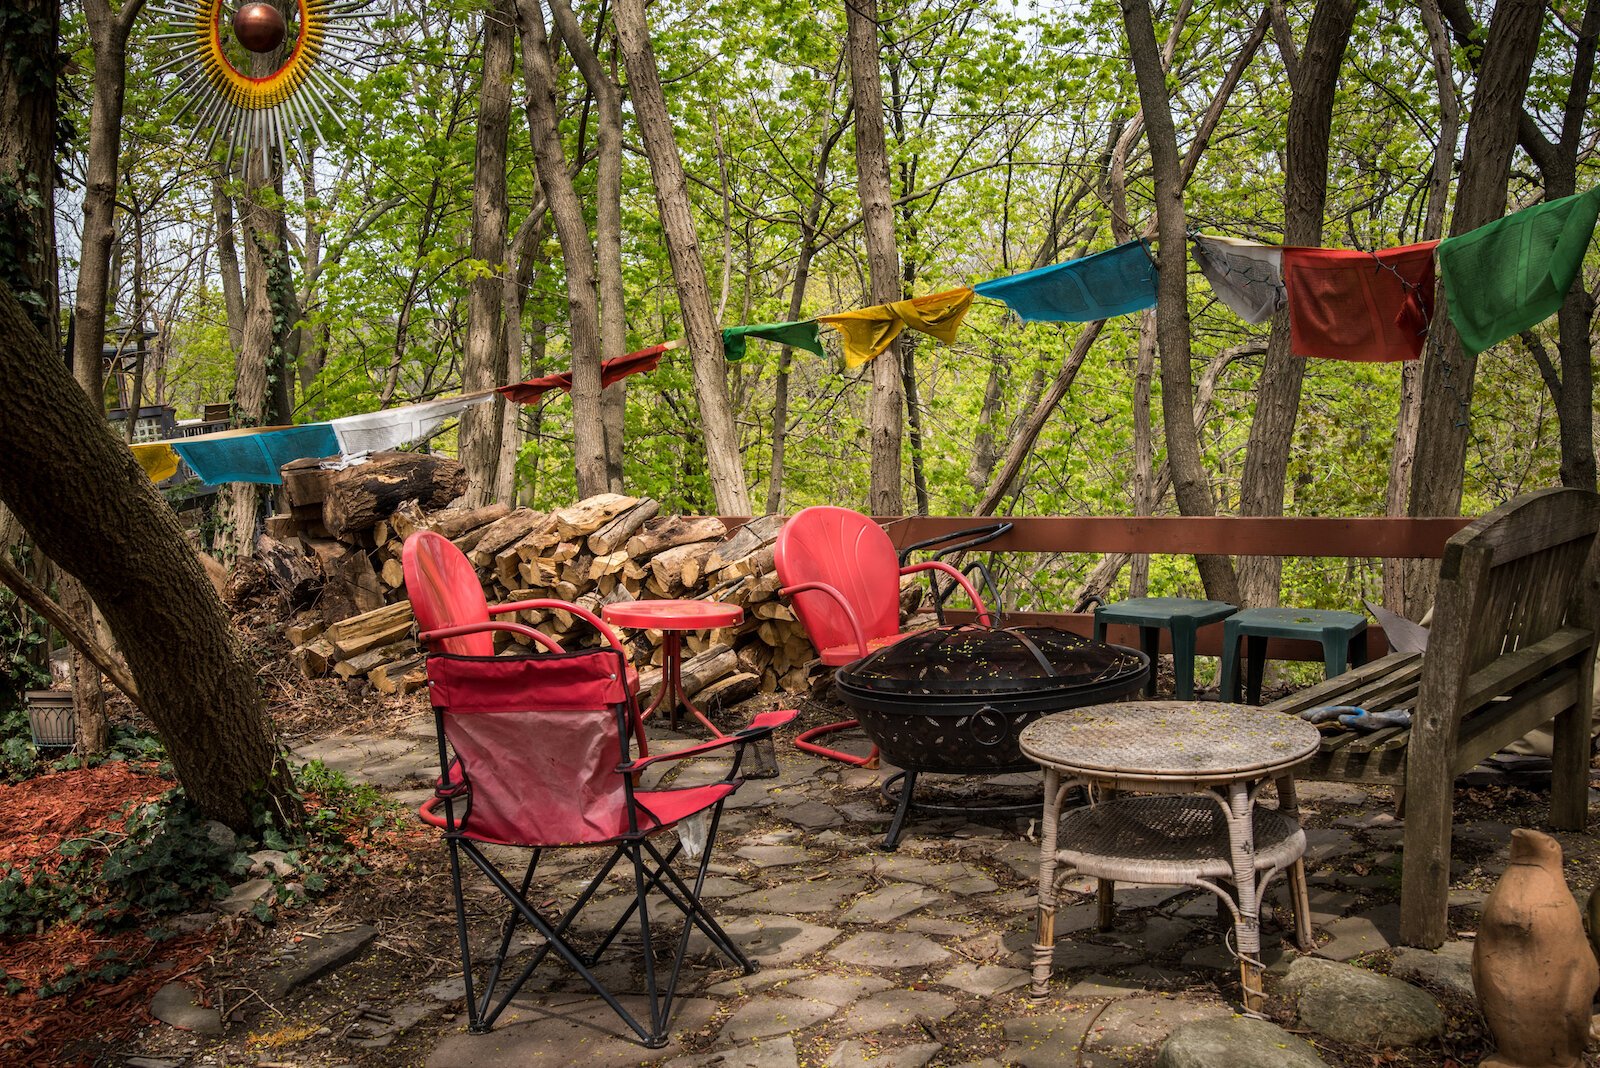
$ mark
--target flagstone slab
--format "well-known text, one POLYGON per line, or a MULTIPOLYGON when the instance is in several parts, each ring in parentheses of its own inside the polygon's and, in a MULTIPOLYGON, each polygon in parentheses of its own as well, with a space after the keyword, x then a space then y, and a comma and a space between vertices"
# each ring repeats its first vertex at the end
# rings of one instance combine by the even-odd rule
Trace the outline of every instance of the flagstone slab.
POLYGON ((754 1039, 789 1034, 800 1031, 834 1015, 838 1010, 836 1006, 817 1001, 787 996, 764 995, 753 998, 738 1009, 723 1027, 718 1040, 741 1043, 754 1039))
POLYGON ((783 914, 798 913, 802 914, 830 911, 865 888, 866 883, 864 879, 835 877, 808 881, 800 879, 785 882, 773 887, 753 890, 741 896, 725 901, 719 908, 724 910, 755 911, 783 914))
POLYGON ((954 1013, 959 1008, 955 1000, 945 995, 928 991, 894 989, 875 994, 856 1002, 844 1011, 838 1019, 840 1027, 848 1034, 874 1033, 897 1027, 915 1026, 920 1022, 935 1023, 954 1013))
POLYGON ((839 1007, 847 1006, 862 997, 888 989, 896 985, 890 981, 877 976, 865 975, 842 975, 823 973, 804 980, 790 983, 785 986, 784 992, 792 996, 811 999, 839 1007))
POLYGON ((870 924, 887 924, 919 910, 940 899, 940 895, 924 886, 913 883, 892 884, 856 900, 841 918, 844 922, 870 924))
POLYGON ((802 846, 792 845, 753 845, 739 848, 735 851, 735 855, 750 861, 758 867, 763 868, 790 866, 805 863, 811 859, 810 853, 802 846))
POLYGON ((798 1057, 793 1039, 786 1035, 757 1041, 731 1049, 675 1058, 665 1063, 673 1068, 798 1068, 798 1057))
POLYGON ((829 952, 828 956, 832 959, 851 964, 882 968, 902 968, 932 965, 949 959, 949 952, 925 936, 890 932, 868 932, 852 936, 829 952))
POLYGON ((885 1049, 859 1041, 853 1040, 841 1044, 824 1063, 829 1068, 923 1068, 943 1047, 938 1043, 921 1043, 885 1049))
POLYGON ((1347 961, 1361 955, 1389 949, 1391 944, 1371 918, 1364 916, 1346 916, 1325 925, 1325 932, 1330 938, 1329 942, 1317 947, 1314 955, 1337 961, 1347 961))
POLYGON ((816 800, 808 799, 796 803, 783 805, 781 812, 782 817, 808 830, 819 831, 838 826, 845 822, 844 816, 832 806, 816 800))
POLYGON ((1202 1003, 1154 995, 1144 994, 1113 1001, 1096 1021, 1090 1039, 1090 1046, 1103 1049, 1132 1047, 1150 1048, 1164 1039, 1181 1024, 1202 1020, 1231 1018, 1234 1014, 1230 1006, 1214 1003, 1202 1003))
MULTIPOLYGON (((720 925, 733 941, 749 956, 762 964, 789 964, 824 948, 840 935, 839 929, 809 923, 796 917, 767 914, 750 914, 720 921, 720 925)), ((691 937, 690 952, 697 955, 712 952, 711 944, 698 929, 691 937)))
MULTIPOLYGON (((655 1063, 682 1052, 680 1036, 698 1031, 710 1021, 719 1004, 707 999, 684 999, 675 1003, 668 1046, 658 1050, 647 1049, 604 1002, 591 994, 564 999, 554 998, 545 1003, 513 1002, 487 1035, 465 1034, 465 1016, 460 1018, 461 1031, 446 1035, 427 1058, 427 1068, 522 1068, 526 1066, 564 1068, 580 1063, 585 1068, 632 1068, 643 1063, 655 1063)), ((624 1007, 641 1019, 648 1014, 648 1000, 637 997, 620 998, 624 1007)))
POLYGON ((963 895, 994 892, 999 887, 988 874, 974 865, 958 862, 940 862, 896 854, 871 858, 874 872, 880 877, 921 884, 945 892, 963 895))
POLYGON ((960 990, 982 997, 989 997, 1020 987, 1030 980, 1030 972, 997 965, 979 965, 963 963, 940 976, 936 981, 938 985, 960 990))
POLYGON ((754 974, 723 981, 707 987, 705 993, 723 996, 743 996, 753 994, 812 974, 811 969, 797 968, 762 968, 754 974))

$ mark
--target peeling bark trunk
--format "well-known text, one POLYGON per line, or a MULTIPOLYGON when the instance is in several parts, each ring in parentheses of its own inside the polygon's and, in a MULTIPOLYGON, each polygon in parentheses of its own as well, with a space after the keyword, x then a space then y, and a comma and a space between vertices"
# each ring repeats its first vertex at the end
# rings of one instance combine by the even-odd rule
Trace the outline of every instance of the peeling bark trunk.
MULTIPOLYGON (((502 384, 503 348, 501 313, 502 272, 505 265, 508 208, 506 171, 513 64, 513 37, 518 13, 512 0, 498 0, 484 16, 484 46, 475 148, 471 256, 486 266, 469 283, 467 339, 462 364, 462 391, 480 391, 502 384)), ((461 414, 459 456, 469 481, 465 507, 480 507, 490 502, 495 487, 505 400, 497 395, 490 404, 473 406, 461 414)))
POLYGON ((235 234, 235 225, 232 201, 227 192, 225 180, 219 176, 213 181, 213 207, 217 228, 217 250, 230 347, 236 358, 242 347, 245 311, 240 265, 235 234))
POLYGON ((720 329, 714 320, 683 170, 649 38, 649 30, 643 0, 617 0, 616 22, 636 117, 651 170, 689 344, 715 506, 724 515, 749 515, 750 500, 742 466, 738 434, 729 403, 720 329))
MULTIPOLYGON (((1186 276, 1184 264, 1187 219, 1182 197, 1182 171, 1161 59, 1147 0, 1121 0, 1122 13, 1139 90, 1154 176, 1158 237, 1167 268, 1159 272, 1156 317, 1163 396, 1163 417, 1168 457, 1180 511, 1186 515, 1212 515, 1216 511, 1193 420, 1194 409, 1186 276)), ((1196 562, 1208 599, 1239 603, 1238 585, 1231 559, 1224 556, 1196 556, 1196 562)))
MULTIPOLYGON (((1291 88, 1291 100, 1287 122, 1284 244, 1315 247, 1321 244, 1326 200, 1329 144, 1334 96, 1359 0, 1322 0, 1316 5, 1291 88)), ((1240 486, 1240 514, 1252 516, 1274 516, 1283 514, 1286 472, 1298 411, 1306 361, 1290 352, 1288 313, 1282 310, 1273 317, 1270 339, 1256 398, 1240 486)), ((1241 557, 1239 561, 1240 592, 1247 606, 1273 606, 1279 602, 1282 557, 1241 557)))
MULTIPOLYGON (((1154 447, 1151 405, 1152 384, 1156 360, 1156 335, 1154 313, 1147 311, 1141 317, 1135 374, 1133 410, 1134 426, 1134 465, 1132 487, 1133 509, 1136 516, 1152 516, 1156 502, 1154 488, 1154 447)), ((1132 558, 1129 596, 1135 598, 1148 596, 1149 572, 1149 554, 1138 554, 1132 558)))
MULTIPOLYGON (((885 304, 901 299, 901 281, 884 126, 878 34, 878 9, 876 0, 856 0, 846 5, 849 63, 856 124, 855 141, 858 189, 869 270, 870 304, 885 304)), ((905 512, 902 482, 902 428, 905 418, 902 371, 903 357, 899 338, 872 363, 872 390, 869 411, 871 469, 868 508, 875 515, 900 515, 905 512)))

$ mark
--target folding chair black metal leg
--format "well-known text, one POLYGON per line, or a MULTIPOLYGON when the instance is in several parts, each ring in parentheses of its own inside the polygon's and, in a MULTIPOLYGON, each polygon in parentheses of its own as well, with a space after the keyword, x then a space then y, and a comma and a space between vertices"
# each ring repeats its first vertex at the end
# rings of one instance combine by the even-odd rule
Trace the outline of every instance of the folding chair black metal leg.
MULTIPOLYGON (((515 931, 520 919, 520 912, 514 905, 502 925, 502 936, 499 950, 494 959, 490 974, 485 985, 484 1006, 480 1010, 480 1014, 486 1009, 491 994, 498 982, 515 931)), ((534 848, 531 853, 527 868, 523 878, 520 896, 525 899, 542 851, 534 848)), ((519 979, 515 985, 519 987, 523 979, 519 979)))

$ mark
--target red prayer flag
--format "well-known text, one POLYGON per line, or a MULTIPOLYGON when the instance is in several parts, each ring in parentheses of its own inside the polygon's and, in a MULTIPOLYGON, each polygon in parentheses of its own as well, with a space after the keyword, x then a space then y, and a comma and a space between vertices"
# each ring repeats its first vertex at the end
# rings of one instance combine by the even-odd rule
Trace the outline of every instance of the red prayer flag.
MULTIPOLYGON (((602 388, 632 374, 651 371, 657 367, 662 354, 681 345, 681 340, 653 346, 604 361, 601 365, 602 388)), ((513 403, 530 404, 538 403, 545 393, 557 389, 570 392, 572 381, 571 371, 544 376, 501 387, 496 390, 513 403)))
POLYGON ((1417 359, 1421 354, 1434 307, 1435 287, 1434 250, 1438 242, 1428 242, 1376 252, 1297 247, 1283 248, 1283 267, 1291 329, 1291 351, 1294 355, 1371 362, 1417 359))

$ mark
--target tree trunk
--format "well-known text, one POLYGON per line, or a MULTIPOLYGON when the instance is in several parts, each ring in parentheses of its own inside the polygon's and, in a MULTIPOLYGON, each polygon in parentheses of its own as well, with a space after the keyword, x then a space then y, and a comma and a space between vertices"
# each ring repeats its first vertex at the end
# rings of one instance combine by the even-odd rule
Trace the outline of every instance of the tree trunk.
MULTIPOLYGON (((1321 245, 1326 197, 1330 130, 1335 92, 1359 0, 1320 0, 1316 6, 1291 87, 1291 99, 1287 123, 1284 244, 1313 247, 1321 245)), ((1256 403, 1240 485, 1240 512, 1250 516, 1275 516, 1283 514, 1286 470, 1298 411, 1306 361, 1290 352, 1288 313, 1281 310, 1273 319, 1267 354, 1256 393, 1256 403)), ((1247 605, 1272 607, 1279 602, 1282 557, 1241 557, 1239 561, 1240 592, 1247 605)))
POLYGON ((616 22, 636 117, 651 170, 689 346, 715 504, 721 515, 749 515, 750 500, 743 470, 737 429, 730 409, 720 331, 714 319, 685 179, 649 38, 649 30, 643 0, 617 0, 616 22))
MULTIPOLYGON (((54 231, 55 147, 57 132, 57 81, 64 57, 59 53, 59 0, 22 0, 12 5, 5 43, 0 49, 0 158, 0 280, 11 286, 35 325, 54 343, 59 333, 54 231)), ((100 367, 97 338, 94 365, 100 367)))
POLYGON ((242 348, 245 311, 240 264, 237 248, 232 200, 227 192, 225 179, 219 176, 213 182, 213 210, 216 218, 218 263, 225 308, 230 348, 236 357, 242 348))
MULTIPOLYGON (((1154 177, 1157 227, 1162 257, 1168 267, 1158 275, 1158 301, 1155 311, 1160 358, 1164 430, 1175 495, 1182 515, 1214 515, 1214 504, 1193 421, 1193 392, 1185 262, 1186 216, 1182 196, 1182 170, 1159 49, 1147 0, 1121 0, 1122 14, 1138 85, 1154 177)), ((1196 562, 1208 599, 1239 603, 1238 585, 1231 559, 1225 556, 1196 556, 1196 562)))
MULTIPOLYGON (((1156 502, 1154 488, 1154 445, 1151 406, 1152 384, 1155 369, 1157 344, 1154 314, 1148 311, 1141 315, 1133 398, 1134 444, 1134 465, 1132 481, 1133 512, 1137 516, 1152 516, 1156 502)), ((1134 598, 1147 597, 1149 584, 1149 554, 1139 554, 1132 557, 1129 596, 1134 598)))
MULTIPOLYGON (((514 0, 497 0, 484 15, 484 46, 475 149, 471 257, 485 266, 469 283, 467 336, 462 365, 463 392, 481 391, 502 384, 498 379, 503 357, 501 310, 501 272, 504 268, 508 219, 507 194, 507 150, 513 69, 513 37, 518 12, 514 0)), ((459 457, 470 481, 465 503, 471 508, 488 503, 495 485, 505 400, 497 395, 491 404, 473 406, 461 415, 459 457)))
MULTIPOLYGON (((1543 0, 1501 0, 1497 3, 1483 51, 1466 139, 1450 234, 1459 235, 1503 217, 1511 157, 1517 141, 1518 121, 1538 43, 1544 8, 1543 0)), ((1466 352, 1440 298, 1431 329, 1440 339, 1424 353, 1417 453, 1413 470, 1409 514, 1416 516, 1458 515, 1463 485, 1467 433, 1476 360, 1466 352)), ((1421 564, 1408 569, 1407 596, 1417 611, 1431 602, 1437 583, 1437 569, 1421 564)))
POLYGON ((0 284, 0 368, 16 418, 0 421, 0 443, 11 461, 0 467, 0 496, 48 556, 78 577, 100 608, 138 684, 142 705, 161 735, 180 782, 202 812, 237 829, 248 829, 263 802, 286 814, 290 803, 287 777, 269 740, 263 700, 256 686, 256 670, 232 634, 227 615, 172 512, 124 446, 116 440, 7 288, 0 284))
MULTIPOLYGON (((878 9, 876 0, 856 0, 846 5, 852 99, 856 120, 855 140, 858 188, 869 270, 870 304, 885 304, 901 299, 901 281, 884 126, 878 33, 878 9)), ((901 343, 898 338, 872 365, 872 390, 869 411, 871 469, 868 507, 872 514, 890 516, 905 513, 901 469, 904 408, 901 343)))

